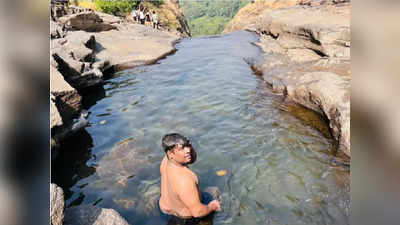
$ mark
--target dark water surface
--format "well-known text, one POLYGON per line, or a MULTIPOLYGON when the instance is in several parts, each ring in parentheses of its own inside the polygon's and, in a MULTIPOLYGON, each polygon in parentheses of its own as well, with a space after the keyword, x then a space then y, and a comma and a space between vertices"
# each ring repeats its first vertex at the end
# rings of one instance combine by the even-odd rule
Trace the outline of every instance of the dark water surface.
POLYGON ((287 112, 278 109, 279 100, 253 72, 242 58, 257 57, 261 54, 260 50, 250 43, 259 40, 253 33, 239 32, 224 36, 185 39, 176 46, 179 51, 154 65, 127 70, 118 73, 104 85, 104 97, 90 108, 90 127, 80 133, 74 141, 65 145, 64 152, 68 151, 60 162, 53 163, 52 180, 63 187, 66 192, 67 207, 82 204, 92 204, 105 208, 114 208, 131 224, 166 224, 160 217, 156 205, 160 189, 159 164, 164 155, 161 145, 161 136, 171 132, 178 132, 190 137, 198 154, 197 162, 190 167, 198 174, 201 188, 217 185, 223 194, 223 211, 215 215, 213 224, 349 224, 349 190, 345 180, 349 173, 346 169, 331 165, 333 143, 316 130, 287 112), (227 174, 221 177, 215 173, 220 170, 226 170, 227 174))

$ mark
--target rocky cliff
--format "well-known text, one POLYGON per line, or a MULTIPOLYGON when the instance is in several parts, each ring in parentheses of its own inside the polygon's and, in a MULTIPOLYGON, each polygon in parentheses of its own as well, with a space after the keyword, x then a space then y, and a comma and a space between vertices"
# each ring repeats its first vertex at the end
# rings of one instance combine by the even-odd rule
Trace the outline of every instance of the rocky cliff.
POLYGON ((191 36, 190 35, 190 33, 189 26, 185 17, 181 9, 179 4, 179 0, 164 0, 164 4, 163 4, 158 12, 158 13, 160 17, 160 25, 164 25, 168 29, 172 30, 175 29, 185 35, 185 37, 191 36))
POLYGON ((253 59, 248 61, 257 74, 262 75, 265 82, 278 94, 282 94, 287 101, 291 101, 302 105, 319 113, 326 118, 329 124, 330 130, 340 152, 350 157, 350 35, 350 4, 348 0, 340 0, 312 1, 308 0, 292 1, 264 1, 258 0, 241 9, 227 28, 225 32, 243 29, 254 31, 260 35, 259 45, 265 53, 262 59, 253 59))

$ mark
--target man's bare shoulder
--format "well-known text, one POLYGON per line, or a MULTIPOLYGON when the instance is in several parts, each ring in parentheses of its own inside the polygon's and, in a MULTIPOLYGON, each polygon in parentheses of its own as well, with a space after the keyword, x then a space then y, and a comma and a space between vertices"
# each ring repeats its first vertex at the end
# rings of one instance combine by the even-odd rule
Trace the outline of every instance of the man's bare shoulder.
POLYGON ((178 182, 179 181, 188 182, 193 181, 195 180, 193 175, 195 174, 189 169, 187 168, 177 168, 173 166, 168 166, 168 165, 166 166, 169 176, 174 179, 174 182, 178 182))
POLYGON ((176 174, 176 176, 174 176, 174 183, 176 183, 176 186, 182 188, 188 187, 189 186, 196 185, 196 181, 191 174, 187 171, 183 171, 179 174, 176 174))

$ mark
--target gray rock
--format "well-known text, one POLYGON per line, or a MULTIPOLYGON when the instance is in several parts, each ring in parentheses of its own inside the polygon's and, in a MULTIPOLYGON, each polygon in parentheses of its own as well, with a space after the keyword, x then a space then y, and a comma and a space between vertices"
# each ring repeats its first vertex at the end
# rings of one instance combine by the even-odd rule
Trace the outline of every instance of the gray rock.
POLYGON ((111 24, 119 24, 123 22, 123 20, 119 17, 114 16, 109 14, 98 12, 95 13, 101 18, 104 23, 111 24))
POLYGON ((204 192, 205 192, 209 194, 214 198, 212 199, 220 199, 221 193, 218 187, 214 186, 210 186, 206 188, 205 187, 204 192))
MULTIPOLYGON (((66 38, 58 40, 51 41, 51 51, 52 59, 51 64, 56 66, 63 76, 64 76, 65 80, 75 88, 79 90, 92 86, 101 84, 103 81, 102 77, 103 77, 102 71, 98 68, 91 69, 91 65, 95 60, 94 51, 96 43, 94 36, 82 31, 78 31, 74 32, 70 32, 66 38)), ((99 67, 107 65, 107 62, 101 62, 95 65, 99 67)))
POLYGON ((84 67, 83 63, 76 60, 71 56, 71 51, 67 49, 66 49, 61 45, 63 45, 68 41, 65 39, 57 39, 55 40, 51 40, 50 44, 51 48, 50 49, 50 53, 52 57, 51 64, 55 66, 63 75, 67 80, 71 77, 78 76, 79 76, 84 67))
POLYGON ((70 31, 67 36, 66 39, 68 42, 69 43, 77 45, 82 45, 87 48, 93 50, 95 49, 96 43, 95 35, 94 34, 83 31, 70 31))
POLYGON ((150 216, 158 216, 159 214, 158 206, 160 194, 161 194, 160 186, 159 182, 148 187, 146 187, 146 190, 140 195, 138 203, 136 207, 135 207, 138 212, 143 215, 150 216))
POLYGON ((65 28, 58 23, 51 20, 50 21, 50 38, 53 39, 62 38, 66 36, 66 33, 65 28))
POLYGON ((75 89, 64 80, 64 78, 58 70, 52 66, 50 66, 50 93, 56 98, 53 98, 55 104, 64 122, 70 120, 77 115, 81 108, 81 97, 75 89))
POLYGON ((62 119, 56 106, 55 105, 54 100, 55 102, 55 98, 51 93, 50 96, 50 127, 51 129, 56 126, 62 126, 63 124, 62 119))
POLYGON ((75 14, 83 12, 90 12, 94 10, 87 8, 86 8, 75 6, 71 5, 73 6, 69 6, 68 9, 68 14, 75 14))
POLYGON ((93 69, 97 69, 103 72, 109 68, 111 67, 110 61, 106 59, 107 60, 100 60, 96 62, 93 63, 92 66, 93 69))
POLYGON ((261 35, 259 46, 265 51, 263 63, 254 61, 251 65, 256 74, 262 74, 263 78, 275 92, 286 96, 287 100, 295 102, 315 111, 326 117, 329 122, 330 133, 337 142, 339 150, 350 157, 350 53, 350 4, 345 0, 310 1, 306 0, 300 2, 300 5, 272 10, 258 16, 257 22, 250 24, 256 27, 256 32, 261 35))
POLYGON ((96 48, 96 59, 105 61, 109 61, 111 65, 122 68, 150 64, 155 62, 159 59, 175 51, 174 43, 180 38, 178 36, 158 30, 155 30, 150 27, 134 24, 123 24, 118 25, 119 31, 114 30, 110 31, 97 33, 95 34, 98 45, 96 48))
POLYGON ((80 116, 72 121, 71 129, 69 130, 74 133, 87 126, 89 122, 88 119, 89 114, 86 110, 82 110, 82 113, 81 111, 80 116))
POLYGON ((59 17, 60 17, 64 16, 68 14, 68 1, 64 1, 58 0, 59 1, 52 0, 51 3, 50 8, 51 6, 51 12, 50 17, 51 15, 52 20, 57 21, 59 17))
POLYGON ((347 73, 351 63, 345 61, 330 59, 325 59, 307 63, 297 64, 289 61, 280 65, 270 66, 271 56, 267 61, 261 64, 252 65, 252 68, 262 73, 264 81, 270 85, 273 91, 285 95, 288 100, 293 101, 317 112, 324 116, 328 119, 331 133, 334 139, 338 142, 338 149, 350 157, 350 78, 347 73))
POLYGON ((142 169, 151 168, 152 164, 149 159, 148 154, 144 154, 146 151, 137 147, 136 141, 128 139, 125 141, 123 141, 115 145, 112 150, 99 161, 96 171, 98 175, 102 180, 104 184, 111 185, 118 185, 125 186, 127 181, 127 177, 139 174, 142 169))
POLYGON ((65 210, 64 195, 63 190, 55 184, 51 182, 50 189, 50 216, 51 224, 54 225, 63 225, 64 219, 64 208, 65 210))
POLYGON ((81 206, 72 207, 67 209, 65 215, 65 225, 129 225, 125 219, 116 211, 113 209, 108 209, 100 208, 96 206, 86 205, 79 205, 81 206))
POLYGON ((117 29, 117 27, 113 25, 106 23, 103 22, 103 21, 98 14, 92 11, 86 11, 78 13, 69 15, 59 18, 59 21, 67 27, 67 29, 72 30, 81 30, 89 32, 97 32, 106 31, 114 29, 117 29))
POLYGON ((287 86, 287 95, 294 101, 316 111, 321 111, 323 115, 325 115, 329 121, 329 125, 334 139, 338 141, 338 145, 339 150, 343 151, 346 155, 350 156, 350 81, 349 77, 340 76, 334 73, 322 72, 313 72, 304 74, 295 85, 291 85, 287 86))
MULTIPOLYGON (((256 26, 259 33, 270 35, 279 46, 284 49, 292 60, 302 62, 316 59, 320 56, 334 57, 344 59, 350 59, 350 8, 348 4, 346 7, 339 7, 326 5, 318 7, 303 7, 299 6, 276 10, 272 10, 266 14, 261 16, 256 26)), ((276 47, 272 49, 278 49, 281 54, 281 49, 276 47)))

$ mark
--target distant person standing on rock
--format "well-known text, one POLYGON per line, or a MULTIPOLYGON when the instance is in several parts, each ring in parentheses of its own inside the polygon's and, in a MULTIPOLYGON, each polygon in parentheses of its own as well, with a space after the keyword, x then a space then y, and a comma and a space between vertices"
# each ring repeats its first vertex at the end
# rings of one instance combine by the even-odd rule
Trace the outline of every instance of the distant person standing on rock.
POLYGON ((134 22, 137 22, 137 14, 136 9, 133 9, 132 12, 132 17, 134 22))
POLYGON ((153 29, 159 29, 158 24, 159 24, 158 21, 158 16, 155 11, 153 11, 152 16, 153 25, 153 29))
POLYGON ((143 10, 141 9, 139 13, 139 19, 141 24, 144 25, 145 23, 145 16, 143 10))
POLYGON ((148 11, 147 10, 145 14, 146 22, 151 23, 150 15, 148 11))

